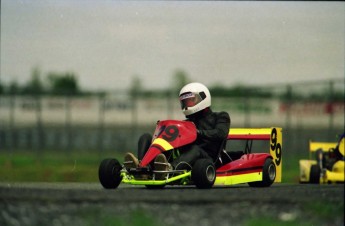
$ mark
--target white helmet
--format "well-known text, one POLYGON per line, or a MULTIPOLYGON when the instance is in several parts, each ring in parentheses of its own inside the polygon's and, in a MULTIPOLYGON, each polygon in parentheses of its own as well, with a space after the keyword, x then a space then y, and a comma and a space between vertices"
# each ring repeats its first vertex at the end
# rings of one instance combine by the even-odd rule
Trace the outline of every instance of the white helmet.
POLYGON ((181 106, 183 113, 187 116, 193 114, 211 106, 211 96, 209 91, 207 87, 204 85, 200 83, 189 83, 182 88, 179 95, 179 99, 181 104, 181 106))

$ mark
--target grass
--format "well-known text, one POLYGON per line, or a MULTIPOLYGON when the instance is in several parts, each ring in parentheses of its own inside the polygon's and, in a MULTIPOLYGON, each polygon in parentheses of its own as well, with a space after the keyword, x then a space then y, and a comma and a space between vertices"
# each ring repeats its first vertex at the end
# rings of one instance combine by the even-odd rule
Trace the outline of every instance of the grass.
POLYGON ((336 205, 329 203, 322 202, 320 201, 315 201, 317 202, 309 203, 305 206, 306 210, 310 211, 313 214, 311 215, 316 215, 323 218, 334 218, 338 216, 344 215, 344 203, 345 202, 341 201, 336 205))
POLYGON ((282 171, 282 182, 285 183, 298 183, 299 181, 299 160, 304 158, 299 156, 293 155, 289 155, 291 156, 285 156, 283 160, 282 171))
POLYGON ((78 152, 76 151, 71 153, 61 152, 52 152, 47 151, 39 154, 31 152, 16 152, 11 154, 7 153, 0 153, 0 181, 15 182, 39 182, 37 181, 46 182, 94 182, 98 181, 98 167, 101 160, 107 157, 115 157, 121 159, 121 153, 102 153, 102 154, 95 152, 78 152))
POLYGON ((330 203, 322 201, 315 201, 317 202, 307 203, 303 206, 303 215, 297 215, 292 213, 280 214, 274 217, 272 216, 268 216, 254 217, 249 219, 245 221, 244 226, 273 226, 277 225, 282 226, 291 226, 298 225, 302 226, 319 225, 330 225, 329 222, 338 217, 343 215, 344 207, 344 202, 339 202, 336 206, 334 203, 330 203))
POLYGON ((123 226, 157 226, 159 225, 156 219, 143 210, 133 210, 128 213, 124 214, 116 214, 109 212, 103 212, 98 209, 90 209, 84 210, 76 214, 80 214, 82 219, 86 220, 85 224, 87 225, 114 226, 112 225, 123 226))
MULTIPOLYGON (((101 161, 105 158, 111 157, 116 158, 121 162, 124 155, 124 153, 118 152, 87 152, 79 151, 65 152, 43 151, 41 153, 26 151, 17 151, 12 153, 6 152, 0 153, 0 181, 13 182, 98 182, 98 168, 101 161)), ((287 183, 294 183, 298 182, 299 170, 298 162, 299 158, 298 156, 286 156, 283 161, 283 177, 282 182, 287 183)))

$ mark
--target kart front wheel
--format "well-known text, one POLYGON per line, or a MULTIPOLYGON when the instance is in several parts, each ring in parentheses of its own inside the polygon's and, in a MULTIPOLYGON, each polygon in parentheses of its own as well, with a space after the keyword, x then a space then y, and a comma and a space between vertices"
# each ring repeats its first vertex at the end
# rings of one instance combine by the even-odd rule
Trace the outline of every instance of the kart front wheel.
POLYGON ((117 188, 122 180, 121 171, 122 167, 118 160, 114 159, 104 159, 101 163, 99 167, 99 180, 102 185, 105 189, 113 189, 117 188))
POLYGON ((263 170, 262 181, 250 182, 248 183, 250 187, 269 187, 274 182, 276 175, 276 167, 272 159, 268 158, 267 158, 263 166, 263 170))
POLYGON ((215 167, 212 161, 208 159, 200 159, 196 161, 194 165, 191 173, 192 179, 194 182, 197 188, 203 189, 207 189, 212 187, 215 181, 216 177, 216 172, 215 167))
POLYGON ((315 164, 311 166, 310 171, 310 183, 315 184, 319 184, 320 182, 320 178, 321 170, 319 166, 320 165, 315 164))

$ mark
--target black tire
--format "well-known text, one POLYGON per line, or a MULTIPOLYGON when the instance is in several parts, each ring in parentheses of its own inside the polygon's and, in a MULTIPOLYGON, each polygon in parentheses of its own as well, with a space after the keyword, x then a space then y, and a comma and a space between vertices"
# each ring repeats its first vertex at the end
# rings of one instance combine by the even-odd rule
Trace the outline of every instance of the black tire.
POLYGON ((140 160, 144 159, 143 158, 150 146, 152 141, 152 135, 151 135, 147 133, 143 133, 145 134, 141 135, 138 141, 138 159, 140 160))
POLYGON ((121 171, 122 167, 118 160, 114 159, 104 159, 101 163, 99 167, 99 180, 102 185, 105 189, 114 189, 118 187, 122 180, 121 171))
POLYGON ((321 170, 319 166, 320 165, 315 164, 313 165, 312 165, 310 169, 310 173, 309 177, 310 179, 310 183, 315 184, 319 184, 320 182, 320 178, 321 170))
POLYGON ((192 179, 195 184, 197 188, 204 189, 208 189, 212 187, 215 181, 216 177, 216 170, 214 165, 212 161, 208 159, 200 159, 195 162, 195 163, 193 167, 191 175, 192 179))
POLYGON ((272 185, 275 179, 276 175, 276 167, 272 159, 271 158, 267 158, 263 166, 263 180, 261 181, 254 182, 250 182, 248 183, 250 187, 268 187, 272 185))

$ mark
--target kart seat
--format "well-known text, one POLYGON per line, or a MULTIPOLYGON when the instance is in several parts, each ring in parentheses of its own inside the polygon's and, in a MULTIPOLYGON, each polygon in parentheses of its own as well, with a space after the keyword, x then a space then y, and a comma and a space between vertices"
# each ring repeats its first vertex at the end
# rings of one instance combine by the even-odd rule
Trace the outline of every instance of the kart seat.
POLYGON ((218 156, 215 161, 214 163, 216 167, 218 167, 233 161, 241 158, 245 153, 245 152, 241 150, 239 151, 232 151, 228 152, 226 151, 226 147, 227 139, 225 139, 220 146, 220 150, 219 151, 218 156))
POLYGON ((226 147, 227 139, 226 139, 221 143, 218 155, 215 161, 214 162, 215 166, 218 167, 232 161, 232 159, 229 155, 226 150, 226 147))

